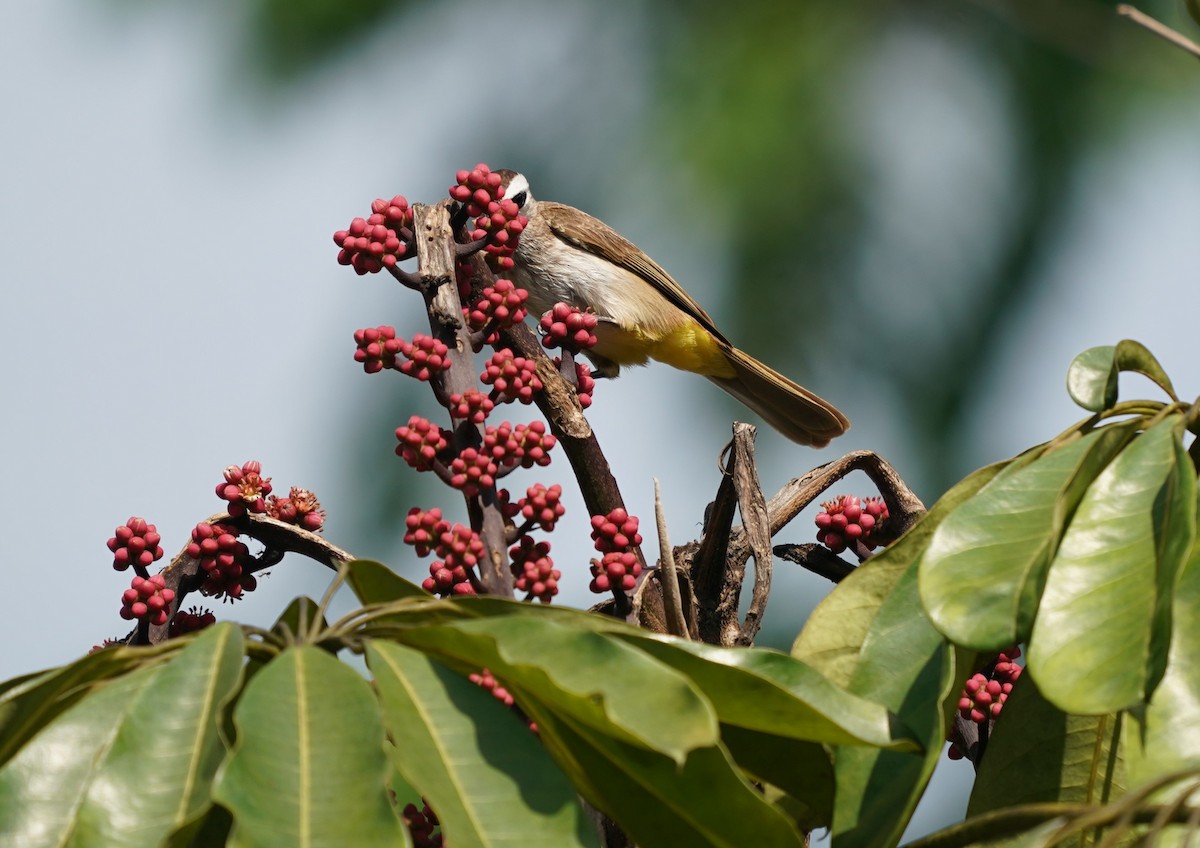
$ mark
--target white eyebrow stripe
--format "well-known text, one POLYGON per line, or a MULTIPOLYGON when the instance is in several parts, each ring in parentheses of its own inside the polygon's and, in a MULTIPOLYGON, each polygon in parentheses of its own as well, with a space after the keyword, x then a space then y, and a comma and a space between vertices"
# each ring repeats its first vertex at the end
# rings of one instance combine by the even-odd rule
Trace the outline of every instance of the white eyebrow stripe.
POLYGON ((524 191, 528 197, 529 188, 529 183, 524 175, 517 173, 512 178, 504 193, 504 198, 512 198, 524 191))

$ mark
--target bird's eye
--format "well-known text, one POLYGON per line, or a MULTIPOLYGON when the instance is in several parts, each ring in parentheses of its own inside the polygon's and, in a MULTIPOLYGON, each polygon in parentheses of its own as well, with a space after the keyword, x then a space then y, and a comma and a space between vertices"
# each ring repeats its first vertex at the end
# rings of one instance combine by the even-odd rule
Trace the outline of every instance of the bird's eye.
POLYGON ((511 199, 519 208, 524 206, 527 199, 527 192, 522 191, 514 195, 511 199))

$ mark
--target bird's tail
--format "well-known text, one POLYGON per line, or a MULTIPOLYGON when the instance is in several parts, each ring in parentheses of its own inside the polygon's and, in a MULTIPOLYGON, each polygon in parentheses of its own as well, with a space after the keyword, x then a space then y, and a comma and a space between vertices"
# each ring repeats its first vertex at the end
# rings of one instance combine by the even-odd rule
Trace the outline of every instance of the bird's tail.
POLYGON ((724 351, 735 374, 731 377, 709 376, 710 380, 758 414, 779 432, 797 443, 818 447, 826 446, 831 439, 844 433, 850 426, 848 419, 833 405, 741 351, 731 346, 724 351))

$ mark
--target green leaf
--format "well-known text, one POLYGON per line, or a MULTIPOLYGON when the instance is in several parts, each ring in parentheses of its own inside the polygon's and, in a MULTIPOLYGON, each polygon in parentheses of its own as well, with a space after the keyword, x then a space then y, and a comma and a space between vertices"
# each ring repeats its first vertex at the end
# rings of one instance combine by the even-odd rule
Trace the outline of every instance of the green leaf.
POLYGON ((1088 486, 1134 433, 1132 424, 1105 426, 1028 462, 1012 464, 973 497, 949 515, 934 534, 920 565, 921 598, 933 623, 953 642, 980 651, 995 651, 1026 639, 1032 627, 1047 570, 1063 530, 1088 486))
POLYGON ((377 702, 366 680, 321 649, 305 646, 285 651, 256 674, 248 684, 233 713, 238 739, 216 782, 214 797, 232 812, 235 823, 229 845, 299 848, 408 844, 407 832, 389 804, 386 788, 390 768, 384 747, 384 730, 377 702))
POLYGON ((1127 339, 1120 341, 1116 347, 1114 359, 1118 371, 1139 373, 1151 380, 1166 392, 1172 400, 1179 401, 1170 380, 1160 364, 1147 348, 1137 341, 1127 339))
POLYGON ((1200 627, 1196 626, 1200 619, 1200 543, 1194 543, 1189 559, 1180 573, 1173 595, 1173 632, 1165 674, 1146 708, 1131 711, 1129 717, 1134 731, 1126 734, 1125 745, 1131 784, 1139 785, 1172 773, 1200 767, 1200 627))
POLYGON ((681 846, 712 846, 716 848, 738 848, 749 845, 790 846, 803 847, 807 842, 782 813, 743 778, 720 745, 692 748, 681 763, 646 748, 575 723, 565 715, 544 711, 535 701, 531 715, 537 723, 542 740, 585 798, 617 822, 640 848, 677 848, 681 846))
POLYGON ((836 787, 832 832, 835 848, 868 848, 897 844, 938 760, 944 738, 944 706, 955 682, 955 654, 943 636, 935 629, 922 610, 917 587, 917 568, 909 567, 879 608, 864 640, 861 654, 848 688, 856 694, 887 706, 911 728, 926 749, 919 754, 854 746, 838 747, 834 756, 836 787))
POLYGON ((207 628, 170 661, 128 674, 95 691, 57 718, 0 771, 0 844, 35 848, 42 845, 103 846, 157 846, 186 822, 200 817, 209 805, 210 782, 225 752, 217 730, 223 705, 239 685, 242 660, 241 630, 229 623, 207 628))
POLYGON ((578 802, 575 790, 531 731, 489 693, 410 648, 373 641, 367 644, 367 662, 375 676, 388 730, 394 742, 396 766, 408 784, 428 802, 439 818, 446 843, 461 848, 483 848, 487 846, 597 846, 597 834, 578 802))
POLYGON ((401 577, 385 565, 371 560, 354 560, 348 564, 347 582, 361 603, 365 605, 390 602, 407 598, 431 598, 430 594, 419 586, 401 577))
POLYGON ((561 617, 530 606, 525 614, 468 620, 437 626, 415 627, 396 631, 393 638, 456 666, 476 670, 485 666, 507 685, 513 684, 554 711, 584 726, 666 754, 682 765, 690 750, 715 744, 720 733, 713 709, 685 676, 618 638, 574 626, 561 617))
POLYGON ((778 651, 750 648, 728 648, 643 633, 621 634, 627 641, 686 675, 712 703, 722 724, 795 740, 831 744, 864 744, 882 747, 914 749, 920 747, 905 726, 895 721, 885 707, 845 692, 808 665, 778 651))
POLYGON ((1118 399, 1118 372, 1116 368, 1114 346, 1097 346, 1089 349, 1077 355, 1069 366, 1067 377, 1067 390, 1072 399, 1081 407, 1092 412, 1097 412, 1113 407, 1118 399))
POLYGON ((968 809, 970 817, 1024 803, 1051 802, 1105 803, 1123 794, 1126 787, 1125 771, 1117 742, 1120 737, 1122 718, 1117 715, 1083 716, 1064 713, 1044 698, 1029 675, 1025 674, 1015 684, 992 731, 973 789, 968 809))
POLYGON ((983 487, 1011 463, 1007 461, 978 469, 953 487, 901 538, 866 562, 847 577, 817 606, 793 645, 792 656, 813 666, 837 686, 847 687, 857 665, 862 645, 881 604, 889 597, 896 584, 923 553, 930 537, 944 518, 983 487))
POLYGON ((1101 714, 1136 705, 1149 695, 1165 667, 1168 637, 1155 633, 1169 627, 1169 603, 1175 580, 1195 534, 1195 476, 1181 444, 1182 416, 1175 414, 1164 419, 1134 440, 1095 480, 1087 490, 1061 542, 1048 575, 1027 655, 1027 664, 1044 696, 1067 712, 1101 714))
POLYGON ((141 667, 155 664, 179 650, 180 644, 170 644, 166 650, 160 649, 109 647, 86 656, 67 666, 29 675, 7 683, 0 697, 0 764, 7 762, 17 751, 52 720, 90 692, 92 687, 141 667))
POLYGON ((1170 380, 1159 363, 1146 347, 1133 340, 1123 340, 1115 346, 1101 346, 1092 348, 1076 356, 1068 369, 1067 382, 1068 393, 1078 405, 1092 412, 1099 412, 1116 406, 1118 398, 1118 378, 1121 371, 1141 373, 1159 386, 1174 400, 1178 400, 1170 380))
MULTIPOLYGON (((280 635, 289 634, 295 636, 307 633, 312 627, 312 620, 315 616, 319 606, 317 602, 305 595, 294 598, 272 626, 272 631, 280 635)), ((322 615, 321 624, 324 630, 329 624, 322 615)))
POLYGON ((746 730, 738 726, 722 725, 722 741, 740 768, 757 781, 772 786, 774 790, 766 790, 765 795, 804 831, 828 826, 831 822, 835 780, 831 756, 824 746, 816 743, 798 741, 785 736, 746 730))

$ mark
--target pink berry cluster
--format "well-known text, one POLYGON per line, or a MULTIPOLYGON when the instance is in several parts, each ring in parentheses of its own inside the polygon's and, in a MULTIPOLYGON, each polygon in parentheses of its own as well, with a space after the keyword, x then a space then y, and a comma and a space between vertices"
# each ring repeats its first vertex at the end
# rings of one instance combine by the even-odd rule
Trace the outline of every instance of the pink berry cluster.
POLYGON ((226 524, 201 522, 192 529, 191 540, 186 549, 187 555, 198 561, 203 582, 200 588, 201 593, 209 597, 221 597, 232 602, 240 599, 245 591, 253 591, 257 586, 256 578, 249 571, 254 561, 247 546, 238 539, 237 528, 226 524))
POLYGON ((434 508, 427 511, 415 506, 408 513, 405 524, 406 530, 403 540, 406 544, 413 545, 418 556, 426 556, 432 551, 442 533, 449 531, 451 526, 448 521, 444 520, 440 509, 434 508))
POLYGON ((261 477, 261 463, 252 459, 241 466, 231 465, 224 470, 224 482, 217 484, 216 493, 218 497, 229 502, 227 510, 231 517, 239 517, 248 513, 261 514, 266 512, 267 507, 266 498, 272 491, 271 479, 261 477))
POLYGON ((599 321, 596 315, 560 301, 541 317, 539 325, 543 333, 542 344, 547 348, 558 348, 575 353, 592 348, 597 342, 595 331, 599 321))
POLYGON ((347 229, 334 232, 334 241, 341 249, 337 257, 339 264, 352 266, 359 275, 378 272, 385 267, 391 268, 410 253, 412 212, 405 197, 396 196, 389 200, 377 199, 372 204, 372 214, 367 218, 354 218, 347 229))
POLYGON ((536 362, 514 354, 511 350, 501 349, 494 353, 480 376, 480 380, 483 384, 493 386, 489 398, 495 402, 519 401, 524 405, 532 402, 534 393, 542 389, 543 385, 536 372, 536 362))
POLYGON ((132 578, 131 585, 122 595, 121 617, 127 620, 144 620, 155 626, 167 623, 170 615, 170 606, 175 598, 175 592, 165 587, 165 579, 160 573, 146 578, 136 576, 132 578))
POLYGON ((558 484, 547 487, 539 483, 527 488, 526 497, 517 502, 517 509, 525 520, 527 528, 538 526, 548 532, 553 531, 558 519, 564 515, 565 509, 561 502, 562 486, 558 484))
POLYGON ((114 536, 108 540, 107 545, 114 556, 113 568, 118 571, 123 571, 132 566, 145 577, 145 570, 164 555, 160 545, 161 537, 154 525, 147 523, 145 519, 138 517, 131 517, 125 525, 116 528, 114 536))
POLYGON ((419 810, 414 803, 409 803, 403 808, 402 817, 410 832, 414 848, 443 848, 443 838, 438 828, 440 823, 436 815, 426 802, 422 798, 422 806, 419 810))
POLYGON ((471 580, 472 571, 484 553, 484 545, 478 534, 461 524, 456 524, 439 533, 433 552, 442 559, 434 561, 429 568, 430 576, 423 581, 422 585, 425 590, 442 596, 475 594, 476 590, 471 580))
POLYGON ((504 189, 501 176, 491 170, 486 164, 481 163, 471 170, 462 170, 456 173, 456 184, 449 189, 450 196, 455 200, 466 205, 467 213, 475 218, 475 228, 470 235, 473 240, 488 239, 485 249, 489 265, 501 272, 513 268, 512 255, 516 248, 520 234, 528 223, 527 218, 520 214, 520 208, 511 199, 504 199, 504 189))
POLYGON ((510 548, 510 567, 514 577, 514 587, 519 591, 526 593, 526 600, 536 599, 543 603, 549 603, 558 592, 558 583, 561 578, 561 572, 553 567, 554 563, 549 555, 550 547, 549 541, 535 542, 529 535, 520 535, 517 544, 510 548))
POLYGON ((193 606, 188 611, 178 610, 171 620, 168 633, 173 638, 203 629, 215 623, 216 619, 213 611, 193 606))
MULTIPOLYGON (((592 404, 592 395, 595 385, 595 381, 591 374, 591 369, 587 364, 580 362, 574 362, 575 376, 575 387, 579 402, 582 409, 587 409, 592 404)), ((554 364, 561 369, 562 361, 561 357, 554 357, 554 364)))
POLYGON ((377 373, 385 369, 394 369, 422 381, 428 381, 434 373, 446 370, 450 367, 447 345, 432 337, 416 333, 410 342, 397 337, 394 327, 384 325, 374 328, 363 328, 355 331, 354 336, 356 347, 354 359, 362 365, 366 373, 377 373), (406 361, 400 360, 401 355, 406 361))
POLYGON ((396 358, 401 349, 401 340, 397 339, 394 327, 383 325, 375 328, 363 328, 355 331, 354 337, 357 347, 354 356, 355 360, 363 365, 364 371, 369 374, 396 367, 396 358))
POLYGON ((823 511, 816 516, 815 522, 818 529, 816 540, 837 555, 856 543, 862 543, 869 551, 877 547, 880 528, 888 516, 887 508, 882 498, 870 497, 863 499, 849 495, 841 495, 833 500, 822 504, 823 511))
POLYGON ((439 426, 420 416, 412 415, 407 424, 396 429, 395 434, 399 442, 394 452, 416 470, 428 470, 432 468, 439 454, 448 448, 448 437, 449 433, 439 426))
POLYGON ((592 592, 601 593, 616 590, 631 591, 636 585, 636 580, 642 569, 634 548, 641 544, 642 538, 638 532, 639 522, 637 518, 629 515, 624 508, 617 508, 604 516, 592 516, 591 521, 592 531, 591 535, 596 549, 604 555, 600 561, 593 560, 591 566, 592 580, 589 587, 592 592))
POLYGON ((525 468, 548 465, 550 461, 549 453, 557 443, 557 439, 546 431, 546 425, 540 421, 513 425, 506 420, 499 425, 486 427, 483 439, 483 451, 493 459, 501 469, 510 469, 519 466, 525 468))
POLYGON ((995 719, 1000 713, 1003 705, 1022 671, 1022 667, 1013 661, 1020 656, 1020 648, 1013 648, 1000 653, 989 675, 979 671, 966 681, 958 706, 960 715, 978 723, 995 719))
POLYGON ((280 498, 274 495, 269 496, 266 511, 267 515, 283 522, 295 525, 311 532, 319 532, 323 529, 326 513, 315 494, 309 490, 300 487, 292 486, 286 498, 280 498))
MULTIPOLYGON (((1023 670, 1015 661, 1021 654, 1019 646, 1013 646, 998 654, 995 660, 973 675, 966 681, 958 702, 958 712, 961 717, 982 725, 995 721, 1023 670)), ((956 734, 952 733, 949 739, 952 743, 947 753, 950 759, 962 759, 965 755, 956 734)))
POLYGON ((485 393, 472 389, 465 392, 451 395, 449 411, 452 417, 461 421, 469 421, 475 424, 482 424, 495 406, 495 402, 485 393))
POLYGON ((472 673, 467 677, 471 682, 491 692, 494 697, 506 706, 511 707, 514 703, 514 698, 496 679, 489 669, 483 668, 480 673, 472 673))
POLYGON ((497 279, 493 285, 483 288, 478 297, 469 306, 463 305, 463 311, 469 327, 474 331, 483 335, 479 342, 483 344, 495 344, 499 337, 497 331, 506 329, 522 322, 527 315, 526 301, 529 292, 516 286, 512 281, 505 279, 497 279))

